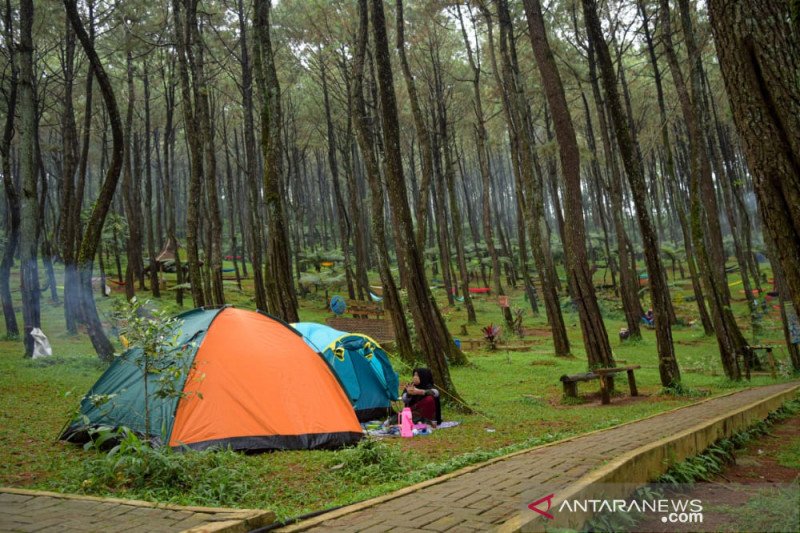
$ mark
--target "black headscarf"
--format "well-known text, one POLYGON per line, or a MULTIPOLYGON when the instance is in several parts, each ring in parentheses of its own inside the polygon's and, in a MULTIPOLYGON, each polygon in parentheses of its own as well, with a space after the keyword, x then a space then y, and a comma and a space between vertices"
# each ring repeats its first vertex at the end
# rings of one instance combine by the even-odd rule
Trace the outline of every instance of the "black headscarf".
POLYGON ((417 368, 413 368, 412 376, 414 372, 418 375, 420 382, 417 388, 424 389, 429 389, 434 388, 434 383, 433 376, 431 370, 425 367, 421 367, 417 368))

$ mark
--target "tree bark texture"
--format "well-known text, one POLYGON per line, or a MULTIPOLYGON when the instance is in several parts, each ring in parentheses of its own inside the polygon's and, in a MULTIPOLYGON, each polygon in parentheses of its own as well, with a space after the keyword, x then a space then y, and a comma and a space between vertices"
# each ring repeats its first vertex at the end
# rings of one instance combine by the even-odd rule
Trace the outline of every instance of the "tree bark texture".
POLYGON ((641 234, 649 278, 651 296, 655 318, 656 335, 661 383, 665 387, 674 387, 680 384, 680 373, 674 350, 669 315, 669 292, 666 283, 666 277, 660 257, 660 248, 650 216, 646 195, 646 187, 643 170, 637 162, 630 130, 622 106, 617 87, 617 77, 614 70, 607 44, 603 36, 595 0, 582 0, 583 12, 588 35, 596 51, 609 110, 632 193, 641 234))
POLYGON ((280 88, 276 72, 270 35, 270 0, 256 0, 254 14, 254 28, 256 44, 255 67, 263 101, 261 106, 262 152, 264 163, 264 195, 266 206, 268 233, 266 291, 269 312, 289 323, 298 321, 297 302, 291 268, 290 250, 282 194, 282 152, 280 88))
POLYGON ((800 68, 800 34, 796 2, 792 14, 788 3, 757 0, 730 2, 710 0, 709 13, 721 69, 729 97, 735 123, 753 178, 765 230, 775 243, 775 258, 780 264, 794 309, 800 309, 800 135, 800 83, 798 79, 800 68), (794 27, 790 26, 790 16, 794 17, 794 27))

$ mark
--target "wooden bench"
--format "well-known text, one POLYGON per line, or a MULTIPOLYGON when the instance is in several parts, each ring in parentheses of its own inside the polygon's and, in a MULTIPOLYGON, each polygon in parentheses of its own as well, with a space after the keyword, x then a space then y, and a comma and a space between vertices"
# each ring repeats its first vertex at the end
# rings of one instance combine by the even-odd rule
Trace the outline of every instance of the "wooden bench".
MULTIPOLYGON (((770 369, 770 374, 773 379, 777 378, 777 368, 776 361, 773 354, 773 349, 779 347, 774 345, 751 345, 750 347, 753 353, 753 358, 758 358, 758 351, 763 351, 766 353, 767 363, 770 369)), ((761 375, 766 374, 761 372, 751 372, 750 367, 745 360, 745 367, 748 380, 751 374, 754 375, 761 375)))
POLYGON ((629 366, 610 368, 598 368, 591 372, 571 375, 563 375, 560 379, 563 385, 564 393, 565 397, 577 397, 577 383, 583 381, 590 381, 596 379, 600 379, 602 404, 610 404, 610 393, 613 388, 613 378, 616 373, 627 372, 628 381, 630 389, 631 396, 638 396, 638 388, 637 390, 634 374, 634 370, 641 368, 639 364, 629 366))
POLYGON ((338 317, 331 317, 326 320, 326 324, 341 331, 366 335, 381 343, 394 341, 396 336, 393 323, 387 319, 360 318, 338 317))
POLYGON ((375 303, 358 300, 346 300, 346 313, 351 315, 355 318, 368 318, 373 317, 379 319, 383 319, 384 315, 383 305, 379 303, 375 303))

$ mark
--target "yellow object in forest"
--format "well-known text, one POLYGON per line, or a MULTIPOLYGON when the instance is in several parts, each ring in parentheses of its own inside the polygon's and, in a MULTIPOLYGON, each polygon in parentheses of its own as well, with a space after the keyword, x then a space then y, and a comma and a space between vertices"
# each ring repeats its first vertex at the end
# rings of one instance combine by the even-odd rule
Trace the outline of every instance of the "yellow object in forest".
POLYGON ((127 338, 123 335, 120 335, 119 337, 120 341, 125 349, 126 349, 129 347, 130 343, 127 338))

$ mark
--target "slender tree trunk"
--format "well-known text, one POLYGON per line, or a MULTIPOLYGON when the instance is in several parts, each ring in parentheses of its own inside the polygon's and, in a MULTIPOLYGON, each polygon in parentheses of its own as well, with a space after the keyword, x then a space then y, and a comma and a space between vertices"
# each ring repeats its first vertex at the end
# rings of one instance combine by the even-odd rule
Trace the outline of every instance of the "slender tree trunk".
POLYGON ((343 256, 346 282, 350 299, 355 299, 355 290, 352 273, 351 236, 351 230, 350 217, 348 216, 340 186, 337 155, 337 146, 328 94, 327 71, 324 61, 321 61, 321 75, 326 118, 328 154, 328 162, 331 175, 331 182, 333 186, 335 204, 337 209, 339 230, 343 256))
MULTIPOLYGON (((433 154, 430 135, 426 126, 412 72, 406 55, 404 31, 403 0, 396 0, 396 47, 400 59, 400 63, 408 95, 419 146, 422 173, 420 185, 419 206, 428 206, 430 190, 433 178, 433 154)), ((428 223, 427 209, 417 209, 417 245, 418 249, 424 249, 424 238, 426 234, 428 223)))
MULTIPOLYGON (((10 77, 6 103, 6 117, 4 123, 2 143, 0 147, 0 154, 2 158, 2 165, 3 183, 8 207, 9 219, 9 226, 5 245, 0 262, 0 297, 3 309, 6 333, 6 338, 15 339, 20 335, 10 289, 10 272, 19 241, 20 225, 20 204, 19 193, 12 177, 11 151, 10 147, 14 129, 18 84, 18 70, 13 45, 7 45, 8 60, 10 68, 10 77)), ((13 43, 12 11, 10 0, 6 0, 3 19, 4 23, 4 38, 6 43, 13 43)))
MULTIPOLYGON (((483 236, 492 264, 492 277, 494 293, 498 296, 503 296, 504 292, 500 280, 500 263, 493 236, 491 209, 491 171, 489 165, 487 147, 487 138, 480 86, 480 75, 481 71, 479 49, 473 53, 461 12, 460 4, 456 4, 465 45, 472 73, 473 102, 476 120, 475 129, 476 147, 482 183, 482 210, 483 236)), ((506 324, 510 328, 513 324, 513 319, 509 307, 502 307, 503 314, 506 324)))
POLYGON ((39 200, 37 192, 36 141, 36 104, 34 88, 32 27, 34 15, 34 8, 32 0, 20 0, 20 35, 17 49, 19 62, 18 103, 20 121, 18 126, 21 182, 21 202, 20 206, 21 220, 20 249, 22 308, 23 312, 25 356, 31 357, 33 353, 33 339, 31 335, 32 329, 41 327, 40 310, 40 295, 38 274, 37 233, 37 223, 39 212, 39 200))
POLYGON ((647 204, 646 191, 643 172, 635 157, 634 146, 619 96, 615 74, 607 44, 604 40, 595 0, 582 0, 584 16, 588 36, 596 52, 611 117, 636 208, 650 283, 650 289, 654 312, 661 382, 664 387, 677 387, 680 382, 680 374, 673 346, 669 314, 669 292, 666 283, 666 276, 661 262, 659 245, 650 217, 651 212, 647 204))
POLYGON ((209 245, 205 251, 210 279, 211 290, 206 292, 213 304, 219 306, 224 305, 225 301, 223 286, 221 241, 222 237, 222 222, 218 197, 216 150, 214 144, 214 133, 209 92, 211 83, 206 74, 203 38, 198 24, 194 23, 189 28, 192 36, 190 40, 194 51, 193 56, 196 64, 193 68, 196 118, 199 125, 199 135, 203 144, 204 160, 203 168, 204 172, 205 200, 209 208, 206 214, 209 222, 208 233, 209 245))
POLYGON ((100 241, 104 223, 113 200, 114 192, 117 186, 122 165, 124 140, 120 116, 112 86, 90 38, 83 27, 75 0, 64 0, 67 15, 84 49, 96 77, 104 99, 111 125, 113 144, 111 159, 98 195, 88 219, 78 255, 78 263, 81 285, 81 304, 89 336, 94 348, 101 359, 108 361, 113 357, 114 349, 104 332, 97 311, 91 286, 93 263, 100 241))
POLYGON ((242 102, 244 122, 245 177, 248 189, 248 213, 250 252, 252 266, 256 308, 263 310, 267 309, 266 289, 263 277, 263 252, 262 245, 263 239, 261 218, 259 208, 260 199, 255 138, 255 128, 253 116, 253 86, 247 35, 247 23, 244 13, 243 0, 237 0, 237 13, 239 22, 240 42, 240 60, 242 75, 242 102))
POLYGON ((144 154, 145 176, 145 210, 147 241, 149 260, 149 277, 150 289, 154 297, 160 298, 160 290, 158 276, 158 272, 155 259, 156 254, 153 223, 152 180, 151 147, 150 101, 148 69, 146 62, 144 63, 143 81, 145 112, 145 141, 144 154))
MULTIPOLYGON (((386 162, 386 178, 389 197, 392 207, 392 218, 399 238, 396 244, 399 261, 405 264, 407 278, 405 282, 409 295, 409 305, 422 351, 437 383, 450 399, 468 409, 459 396, 451 379, 447 362, 466 364, 466 357, 455 345, 430 290, 422 259, 415 241, 400 151, 399 123, 383 6, 382 0, 371 0, 370 8, 372 22, 383 128, 383 134, 386 162)), ((366 46, 366 0, 360 0, 361 14, 361 46, 366 46)))
POLYGON ((196 0, 182 0, 184 5, 182 10, 179 0, 172 0, 179 76, 185 132, 190 154, 190 174, 187 203, 186 226, 186 242, 189 280, 194 307, 201 307, 205 305, 205 295, 203 289, 199 255, 198 235, 203 173, 202 162, 202 145, 197 122, 197 102, 193 103, 189 68, 193 65, 191 41, 191 30, 196 24, 196 0))
POLYGON ((128 49, 126 55, 128 98, 125 125, 125 143, 123 169, 123 181, 122 186, 125 214, 127 220, 128 234, 126 241, 126 252, 127 260, 125 276, 125 287, 126 299, 129 301, 135 297, 135 286, 134 282, 137 272, 137 257, 141 250, 141 242, 138 237, 140 228, 137 223, 137 218, 140 208, 135 202, 134 186, 138 187, 138 182, 134 185, 132 162, 134 149, 133 128, 133 114, 135 102, 135 94, 134 89, 132 53, 130 49, 130 37, 128 37, 128 49))
MULTIPOLYGON (((691 101, 672 42, 670 12, 668 2, 661 0, 662 39, 689 135, 690 173, 690 196, 691 200, 690 219, 692 239, 700 273, 710 307, 722 363, 727 377, 736 380, 741 379, 742 374, 738 361, 739 354, 747 356, 747 347, 730 309, 730 304, 726 297, 728 290, 724 275, 724 258, 713 251, 722 245, 720 241, 709 248, 703 226, 704 202, 708 202, 709 186, 711 195, 715 195, 703 138, 700 129, 699 92, 694 92, 695 102, 691 101), (720 270, 719 261, 723 264, 720 270)), ((697 75, 695 61, 696 52, 690 30, 684 27, 684 34, 693 78, 697 75)), ((716 209, 705 210, 705 220, 712 234, 711 241, 717 233, 713 228, 718 222, 716 209)), ((693 90, 700 89, 692 83, 693 90)), ((721 231, 717 239, 721 241, 721 231)))
MULTIPOLYGON (((73 202, 75 191, 74 177, 77 166, 77 133, 74 114, 73 99, 74 59, 76 40, 74 32, 68 20, 66 22, 64 64, 63 68, 64 78, 64 106, 62 122, 62 158, 61 219, 59 241, 61 245, 61 256, 65 266, 64 310, 67 332, 72 335, 77 334, 77 327, 80 317, 77 291, 77 269, 75 263, 75 243, 79 213, 74 212, 76 207, 73 202)), ((91 109, 87 107, 87 113, 91 115, 91 109)), ((86 96, 91 102, 91 94, 86 96)))
POLYGON ((444 163, 445 188, 447 189, 457 258, 459 273, 461 280, 460 286, 467 317, 467 323, 472 324, 478 323, 469 288, 469 276, 463 239, 463 224, 455 186, 455 173, 447 116, 447 100, 444 94, 439 53, 440 51, 437 46, 433 59, 433 65, 435 81, 435 100, 439 108, 438 117, 438 127, 441 140, 444 163))
POLYGON ((660 116, 662 141, 666 158, 665 168, 666 172, 667 188, 673 191, 673 210, 677 211, 684 238, 684 243, 692 281, 693 290, 700 318, 706 335, 713 335, 713 325, 706 308, 705 299, 697 270, 687 217, 681 200, 675 192, 678 182, 678 177, 676 172, 668 126, 668 122, 661 75, 649 27, 649 18, 643 0, 638 0, 638 7, 643 20, 643 27, 649 56, 653 70, 660 116))
POLYGON ((374 147, 372 124, 376 122, 368 115, 363 93, 364 61, 367 43, 367 13, 366 0, 360 0, 360 17, 359 38, 353 63, 352 89, 353 105, 351 110, 354 114, 353 120, 354 128, 365 166, 370 189, 370 194, 372 207, 371 220, 374 242, 377 249, 378 266, 383 288, 383 294, 395 331, 396 344, 399 355, 407 364, 413 364, 416 359, 407 323, 405 319, 403 307, 389 264, 389 256, 384 219, 384 197, 380 173, 374 147))
POLYGON ((230 160, 230 152, 228 146, 228 136, 226 115, 223 110, 222 120, 223 134, 223 145, 225 153, 226 186, 225 197, 227 208, 227 216, 228 220, 231 258, 233 263, 237 287, 241 292, 242 288, 239 265, 237 257, 238 251, 236 228, 234 212, 237 210, 237 202, 239 197, 233 177, 232 167, 230 160))
POLYGON ((264 161, 264 195, 267 211, 268 235, 268 258, 266 288, 268 311, 286 322, 298 322, 297 303, 291 269, 290 250, 281 191, 282 165, 280 89, 276 72, 270 35, 270 0, 255 0, 254 25, 256 47, 255 68, 257 80, 263 99, 261 114, 262 140, 262 150, 264 161))
POLYGON ((565 239, 564 246, 568 276, 572 279, 573 297, 576 302, 588 360, 589 368, 615 366, 607 334, 596 298, 585 247, 586 240, 583 213, 580 173, 580 157, 577 140, 561 80, 547 37, 539 0, 525 0, 524 4, 534 55, 541 75, 546 97, 553 116, 555 130, 559 147, 560 159, 565 185, 565 239))

